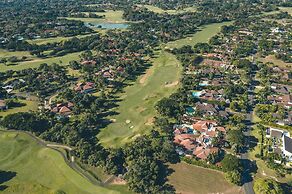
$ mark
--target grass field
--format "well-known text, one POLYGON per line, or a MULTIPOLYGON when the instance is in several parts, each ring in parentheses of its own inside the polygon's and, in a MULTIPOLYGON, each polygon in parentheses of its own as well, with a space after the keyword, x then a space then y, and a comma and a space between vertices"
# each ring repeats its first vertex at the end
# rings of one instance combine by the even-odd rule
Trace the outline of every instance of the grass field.
POLYGON ((32 44, 43 45, 41 44, 54 43, 68 40, 74 37, 81 38, 92 35, 94 34, 87 34, 85 35, 79 35, 71 37, 59 37, 47 38, 43 38, 31 40, 26 41, 32 44))
POLYGON ((233 185, 227 182, 224 177, 223 173, 212 170, 194 166, 184 163, 181 163, 169 166, 175 171, 168 177, 169 181, 175 188, 177 193, 184 194, 204 194, 211 193, 232 194, 239 194, 244 193, 241 188, 233 185))
POLYGON ((13 108, 9 109, 5 111, 0 111, 0 116, 4 116, 3 117, 9 114, 15 114, 13 113, 23 112, 36 111, 38 108, 38 101, 34 101, 22 100, 18 100, 21 102, 26 104, 25 106, 13 108))
POLYGON ((123 23, 127 21, 123 19, 123 11, 118 11, 108 10, 105 12, 92 12, 94 13, 101 16, 105 15, 105 18, 99 19, 101 18, 77 18, 69 17, 65 19, 76 20, 77 20, 94 24, 103 23, 123 23))
MULTIPOLYGON (((109 189, 99 186, 93 185, 72 169, 65 163, 63 157, 57 152, 51 149, 42 147, 28 136, 22 133, 8 132, 0 132, 0 169, 6 171, 11 171, 16 173, 16 176, 3 184, 9 187, 0 193, 29 194, 53 194, 58 190, 62 190, 68 194, 83 193, 81 194, 120 193, 120 192, 114 190, 114 188, 109 189)), ((120 190, 125 189, 122 187, 115 189, 120 190)))
POLYGON ((292 63, 286 63, 283 61, 279 59, 277 59, 274 55, 270 55, 264 58, 259 58, 258 60, 265 63, 269 62, 273 63, 278 66, 282 68, 292 68, 292 63))
POLYGON ((98 137, 101 141, 102 144, 108 147, 118 147, 129 141, 137 135, 146 133, 152 126, 153 117, 156 115, 154 106, 157 101, 164 97, 168 96, 178 88, 178 82, 180 78, 181 68, 179 61, 172 54, 162 51, 157 58, 153 59, 153 65, 148 69, 146 73, 142 76, 132 85, 125 88, 125 92, 120 97, 122 101, 119 103, 119 107, 116 110, 119 114, 110 118, 116 120, 106 128, 102 129, 98 137), (130 123, 126 123, 127 119, 130 123))
POLYGON ((215 35, 220 32, 222 26, 232 24, 232 22, 225 22, 221 23, 216 23, 207 25, 202 27, 201 30, 193 35, 190 36, 182 39, 170 42, 165 45, 165 48, 169 48, 170 49, 175 48, 179 48, 186 45, 190 45, 192 46, 200 42, 208 42, 209 39, 215 35))
POLYGON ((166 13, 171 14, 178 14, 188 12, 195 12, 196 10, 196 8, 194 7, 188 7, 183 9, 175 10, 164 10, 158 7, 150 5, 137 5, 143 7, 144 7, 153 12, 160 14, 166 13))
POLYGON ((64 56, 41 59, 40 58, 31 60, 32 61, 21 62, 16 65, 6 66, 4 64, 0 64, 0 72, 4 72, 8 70, 13 70, 18 71, 16 70, 21 70, 29 68, 37 68, 40 64, 45 63, 49 64, 56 63, 60 65, 68 65, 69 62, 73 60, 79 60, 79 56, 80 52, 76 52, 78 53, 71 53, 64 56))
POLYGON ((0 58, 6 58, 14 56, 19 57, 25 56, 29 58, 37 58, 31 55, 30 54, 29 52, 25 51, 19 51, 11 52, 7 50, 1 49, 0 50, 0 58))
POLYGON ((292 7, 279 7, 280 10, 286 12, 288 12, 291 16, 292 14, 292 7))

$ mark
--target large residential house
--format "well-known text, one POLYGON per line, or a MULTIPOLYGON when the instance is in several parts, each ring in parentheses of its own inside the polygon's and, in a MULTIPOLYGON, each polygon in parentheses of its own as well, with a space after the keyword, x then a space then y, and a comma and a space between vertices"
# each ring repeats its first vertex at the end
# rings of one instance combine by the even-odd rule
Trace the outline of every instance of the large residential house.
POLYGON ((51 112, 58 114, 62 116, 65 116, 66 117, 71 115, 72 113, 72 109, 74 106, 74 104, 70 102, 66 102, 68 103, 60 103, 50 107, 51 112))
POLYGON ((270 148, 272 151, 281 155, 286 158, 290 165, 292 164, 292 139, 289 132, 281 130, 282 129, 268 128, 267 131, 266 137, 272 139, 272 145, 270 148))
POLYGON ((217 137, 219 132, 226 133, 225 128, 218 126, 217 121, 207 120, 198 120, 191 124, 183 124, 174 126, 174 142, 177 146, 177 150, 180 155, 194 156, 200 159, 206 160, 210 154, 218 153, 219 148, 212 145, 213 138, 217 137))
POLYGON ((288 94, 287 95, 277 96, 270 96, 269 95, 268 100, 275 104, 280 104, 284 105, 284 107, 288 108, 292 107, 292 95, 288 94))
POLYGON ((81 82, 83 83, 78 83, 74 89, 76 92, 85 93, 90 93, 94 91, 95 89, 95 84, 91 82, 81 82))

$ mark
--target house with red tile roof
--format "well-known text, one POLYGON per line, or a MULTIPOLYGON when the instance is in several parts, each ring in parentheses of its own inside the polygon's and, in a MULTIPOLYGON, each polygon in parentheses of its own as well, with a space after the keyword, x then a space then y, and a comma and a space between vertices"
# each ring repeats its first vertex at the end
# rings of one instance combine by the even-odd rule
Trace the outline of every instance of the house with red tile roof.
POLYGON ((74 104, 70 102, 66 102, 68 103, 59 103, 55 106, 51 106, 51 112, 56 113, 54 114, 58 114, 62 116, 70 116, 72 113, 72 109, 74 106, 74 104))
POLYGON ((213 153, 217 153, 220 149, 212 145, 212 140, 218 136, 218 133, 222 133, 225 134, 226 132, 225 127, 219 126, 217 122, 212 120, 194 120, 193 124, 186 124, 174 125, 174 138, 173 142, 177 145, 179 149, 177 149, 180 154, 191 155, 201 159, 207 159, 208 156, 213 153))
POLYGON ((76 84, 76 87, 75 85, 74 89, 76 92, 85 93, 90 93, 94 91, 95 91, 95 84, 91 82, 84 82, 76 84))

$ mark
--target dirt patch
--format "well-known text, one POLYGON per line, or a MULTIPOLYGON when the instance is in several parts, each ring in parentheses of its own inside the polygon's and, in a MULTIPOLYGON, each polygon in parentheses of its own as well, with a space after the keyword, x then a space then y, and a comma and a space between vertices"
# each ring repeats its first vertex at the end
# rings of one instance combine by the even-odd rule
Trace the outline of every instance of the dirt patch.
POLYGON ((168 88, 170 87, 173 87, 178 85, 179 81, 174 81, 176 82, 169 83, 164 86, 168 88))
POLYGON ((127 182, 123 179, 118 177, 114 178, 111 182, 111 184, 118 185, 126 185, 127 182))
POLYGON ((155 119, 156 118, 153 117, 149 118, 145 124, 145 125, 150 126, 154 124, 155 119))
POLYGON ((148 69, 144 75, 143 75, 139 81, 140 84, 144 84, 148 78, 153 72, 154 71, 150 68, 151 69, 148 69))

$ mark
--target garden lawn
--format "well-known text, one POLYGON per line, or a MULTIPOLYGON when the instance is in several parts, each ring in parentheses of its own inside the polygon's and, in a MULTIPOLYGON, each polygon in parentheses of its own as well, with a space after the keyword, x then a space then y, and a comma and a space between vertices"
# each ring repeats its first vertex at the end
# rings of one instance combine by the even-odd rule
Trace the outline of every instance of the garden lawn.
POLYGON ((209 39, 214 36, 218 33, 220 32, 222 26, 226 25, 230 25, 233 23, 231 22, 224 22, 220 23, 216 23, 203 26, 198 32, 188 37, 174 41, 170 42, 165 45, 165 48, 171 49, 176 48, 181 48, 182 46, 189 45, 193 46, 198 43, 208 42, 209 39))
POLYGON ((3 116, 4 117, 8 115, 8 114, 12 114, 20 112, 22 112, 37 111, 38 109, 38 101, 21 100, 18 100, 22 103, 23 103, 27 104, 25 106, 10 108, 9 109, 4 111, 0 111, 0 116, 3 116))
POLYGON ((58 190, 62 190, 68 194, 83 193, 81 194, 120 193, 116 191, 99 186, 95 186, 69 167, 64 161, 63 157, 56 151, 49 148, 46 148, 38 144, 27 135, 22 133, 8 132, 0 132, 0 169, 6 171, 11 171, 16 173, 16 176, 2 184, 9 187, 0 193, 29 194, 53 194, 58 190))
POLYGON ((105 128, 99 133, 98 137, 103 145, 107 147, 119 147, 132 140, 133 138, 146 133, 151 129, 156 112, 154 107, 157 102, 164 97, 166 97, 173 93, 178 88, 178 84, 181 74, 182 67, 174 55, 164 51, 160 51, 157 58, 152 59, 154 64, 147 70, 145 74, 138 78, 136 82, 125 88, 124 93, 122 93, 120 97, 121 101, 118 108, 115 110, 120 114, 110 117, 114 122, 105 128))
POLYGON ((75 52, 77 53, 72 53, 59 57, 55 57, 40 59, 34 59, 30 61, 22 62, 18 63, 17 65, 5 66, 4 64, 0 64, 0 72, 4 72, 8 70, 13 70, 17 71, 29 68, 36 68, 40 66, 40 64, 44 63, 51 64, 56 63, 60 65, 68 65, 70 61, 74 60, 79 61, 80 59, 79 54, 80 56, 80 52, 75 52))
POLYGON ((233 185, 225 180, 223 173, 219 172, 213 170, 195 166, 182 162, 177 164, 169 166, 175 171, 168 177, 170 183, 175 187, 176 193, 193 194, 219 193, 230 194, 239 194, 243 193, 242 188, 233 185))

